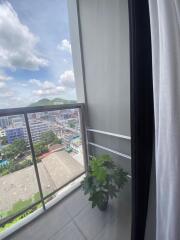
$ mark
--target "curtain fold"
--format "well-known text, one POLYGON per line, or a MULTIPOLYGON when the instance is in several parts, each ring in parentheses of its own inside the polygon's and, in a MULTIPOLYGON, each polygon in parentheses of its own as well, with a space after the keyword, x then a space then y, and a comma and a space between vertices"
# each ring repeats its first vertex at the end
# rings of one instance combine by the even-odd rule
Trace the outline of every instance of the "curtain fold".
POLYGON ((153 84, 154 100, 155 122, 155 150, 156 172, 156 240, 180 240, 180 157, 180 0, 149 0, 150 17, 151 27, 152 50, 153 68, 153 84))

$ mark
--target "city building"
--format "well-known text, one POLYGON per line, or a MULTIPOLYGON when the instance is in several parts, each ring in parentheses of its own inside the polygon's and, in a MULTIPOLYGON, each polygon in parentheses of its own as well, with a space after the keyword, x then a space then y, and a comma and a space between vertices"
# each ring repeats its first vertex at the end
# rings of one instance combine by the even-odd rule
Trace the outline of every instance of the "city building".
POLYGON ((0 117, 0 127, 3 128, 7 128, 10 124, 9 120, 7 116, 3 116, 5 117, 0 117))
MULTIPOLYGON (((31 132, 32 140, 35 142, 40 140, 43 133, 49 131, 49 123, 46 121, 40 121, 36 120, 34 121, 32 120, 28 123, 30 124, 30 128, 31 132)), ((27 131, 25 127, 24 129, 24 134, 26 140, 27 138, 27 131)))
POLYGON ((6 137, 6 133, 4 129, 0 128, 0 138, 4 137, 5 135, 6 137))
POLYGON ((17 116, 13 116, 11 119, 11 126, 15 128, 22 127, 25 123, 25 121, 23 115, 15 115, 17 116))
POLYGON ((23 127, 20 127, 16 128, 9 128, 5 130, 6 135, 8 144, 11 144, 15 141, 13 140, 20 139, 24 139, 24 132, 23 127))
POLYGON ((72 149, 75 153, 79 153, 82 152, 82 142, 79 136, 74 138, 70 141, 70 148, 72 148, 72 149))
MULTIPOLYGON (((4 131, 2 128, 0 132, 0 136, 3 135, 3 136, 6 135, 7 136, 7 140, 9 144, 14 143, 12 142, 16 139, 24 139, 27 143, 29 140, 27 130, 27 129, 23 120, 23 119, 17 117, 12 119, 12 125, 4 131)), ((50 130, 49 123, 46 121, 31 120, 29 121, 31 133, 32 139, 35 142, 40 140, 42 135, 42 133, 46 132, 50 130)))

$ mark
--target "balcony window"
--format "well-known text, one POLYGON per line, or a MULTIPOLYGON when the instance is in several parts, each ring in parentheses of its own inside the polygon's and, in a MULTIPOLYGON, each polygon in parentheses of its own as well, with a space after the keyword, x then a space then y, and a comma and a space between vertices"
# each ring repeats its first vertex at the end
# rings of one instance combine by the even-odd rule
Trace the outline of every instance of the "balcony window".
POLYGON ((20 0, 0 1, 0 239, 18 240, 31 239, 36 240, 40 239, 49 240, 62 239, 115 240, 120 236, 125 240, 130 239, 131 207, 131 155, 130 118, 129 43, 128 2, 123 0, 101 1, 45 0, 28 1, 20 0), (87 181, 87 192, 92 190, 95 194, 88 196, 84 196, 80 188, 85 177, 87 181), (126 176, 126 185, 123 189, 119 188, 121 180, 117 176, 126 176), (115 195, 117 199, 109 199, 115 195), (121 172, 120 167, 126 170, 121 172))
POLYGON ((0 109, 1 113, 0 122, 0 222, 0 232, 3 232, 38 209, 45 210, 48 202, 58 196, 58 191, 82 175, 85 171, 82 132, 82 118, 81 120, 82 109, 80 105, 74 105, 76 101, 75 79, 74 75, 69 27, 69 22, 67 4, 67 0, 55 1, 52 3, 47 0, 40 0, 31 2, 21 0, 19 1, 9 0, 0 3, 0 103, 0 109), (36 107, 55 105, 59 106, 63 104, 72 104, 72 107, 52 109, 41 111, 36 110, 36 107), (20 107, 29 107, 25 111, 20 107), (16 110, 9 111, 9 109, 16 108, 16 110), (6 110, 10 113, 5 114, 6 110))
MULTIPOLYGON (((86 163, 83 123, 82 119, 83 111, 82 104, 75 104, 75 105, 44 107, 38 112, 36 107, 32 108, 23 108, 6 110, 7 117, 5 126, 1 126, 0 147, 0 178, 1 182, 0 187, 0 232, 3 232, 21 220, 31 215, 33 212, 44 211, 49 208, 49 204, 53 200, 61 198, 69 189, 71 183, 76 180, 78 186, 85 172, 85 167, 86 163), (14 126, 14 118, 19 120, 14 126), (15 115, 10 112, 17 112, 15 115)), ((0 122, 3 122, 4 117, 0 117, 0 122)))

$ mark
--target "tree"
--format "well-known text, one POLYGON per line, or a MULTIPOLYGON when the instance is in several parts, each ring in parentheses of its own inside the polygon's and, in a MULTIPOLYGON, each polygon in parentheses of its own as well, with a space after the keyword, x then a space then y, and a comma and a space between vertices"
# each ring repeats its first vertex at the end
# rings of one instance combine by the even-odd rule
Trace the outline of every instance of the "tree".
POLYGON ((42 134, 41 137, 41 142, 42 142, 48 145, 49 144, 54 144, 61 143, 61 139, 60 141, 53 131, 49 130, 51 131, 48 131, 42 134))
POLYGON ((22 139, 17 139, 10 145, 9 145, 2 149, 2 153, 6 159, 12 160, 19 155, 23 154, 25 152, 26 148, 26 142, 22 139))
POLYGON ((12 145, 12 146, 14 149, 17 155, 20 154, 24 153, 26 149, 26 142, 22 139, 16 139, 16 141, 15 139, 12 145))
POLYGON ((36 142, 38 143, 34 143, 34 149, 36 157, 39 156, 44 153, 48 152, 48 148, 46 144, 42 142, 36 142))
POLYGON ((75 128, 75 124, 73 123, 69 123, 70 128, 75 128))
POLYGON ((62 139, 56 138, 58 139, 54 141, 54 144, 62 144, 62 139))
POLYGON ((42 133, 41 137, 41 141, 45 143, 45 144, 49 144, 53 142, 56 136, 53 131, 48 131, 44 133, 42 133))
POLYGON ((5 159, 9 159, 10 160, 15 158, 16 154, 16 153, 13 147, 11 146, 13 145, 8 145, 8 146, 2 149, 2 155, 3 155, 5 159))
POLYGON ((6 145, 7 144, 7 140, 6 136, 3 136, 3 138, 2 136, 0 140, 2 145, 6 145))

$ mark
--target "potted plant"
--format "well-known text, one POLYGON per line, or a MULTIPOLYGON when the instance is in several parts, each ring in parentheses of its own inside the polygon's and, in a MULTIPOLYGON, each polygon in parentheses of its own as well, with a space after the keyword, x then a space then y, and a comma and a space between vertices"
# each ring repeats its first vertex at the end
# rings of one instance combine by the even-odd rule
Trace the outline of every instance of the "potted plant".
POLYGON ((96 206, 101 210, 103 211, 107 209, 108 203, 109 198, 112 198, 117 197, 117 194, 127 181, 127 173, 121 168, 116 166, 109 155, 102 155, 97 157, 93 157, 89 164, 87 174, 82 183, 82 187, 84 191, 84 195, 89 194, 89 199, 92 203, 92 209, 96 206))

